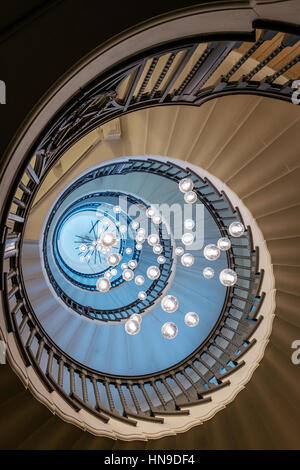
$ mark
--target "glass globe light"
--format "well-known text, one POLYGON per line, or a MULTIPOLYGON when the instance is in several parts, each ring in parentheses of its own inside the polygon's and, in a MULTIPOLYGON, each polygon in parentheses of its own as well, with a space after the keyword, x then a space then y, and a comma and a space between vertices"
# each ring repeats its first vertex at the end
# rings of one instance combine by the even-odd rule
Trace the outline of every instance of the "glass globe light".
POLYGON ((149 279, 154 280, 158 279, 160 275, 160 269, 156 266, 150 266, 147 270, 147 275, 149 279))
POLYGON ((232 270, 227 268, 227 269, 222 270, 219 276, 220 282, 225 286, 233 286, 237 281, 237 274, 236 272, 232 270))
POLYGON ((137 261, 135 260, 130 260, 128 263, 129 268, 134 269, 137 267, 137 261))
POLYGON ((166 260, 165 256, 161 255, 162 256, 158 256, 157 261, 159 264, 163 264, 167 261, 166 260))
POLYGON ((122 270, 129 268, 128 267, 127 263, 122 263, 121 266, 122 270))
POLYGON ((110 271, 112 275, 112 276, 116 276, 118 271, 116 270, 118 269, 112 268, 114 269, 110 269, 112 270, 110 271))
POLYGON ((159 240, 159 236, 157 234, 153 233, 149 235, 147 240, 149 245, 152 246, 156 245, 157 243, 158 245, 159 240))
POLYGON ((111 286, 110 283, 109 279, 102 277, 104 278, 100 278, 97 280, 96 287, 99 292, 104 293, 109 291, 111 286))
POLYGON ((107 261, 110 266, 114 266, 118 265, 122 258, 120 254, 119 254, 113 253, 115 254, 111 254, 107 257, 107 261))
POLYGON ((116 213, 116 214, 121 212, 121 207, 117 205, 113 207, 113 212, 116 213))
POLYGON ((110 253, 111 249, 112 248, 104 246, 101 248, 101 252, 104 254, 106 254, 110 253))
POLYGON ((226 251, 230 249, 231 245, 231 241, 226 237, 223 237, 219 239, 217 243, 218 248, 222 251, 226 251))
POLYGON ((147 296, 146 292, 142 291, 141 290, 138 294, 139 301, 140 300, 144 300, 148 297, 147 296))
POLYGON ((106 279, 110 279, 112 276, 111 272, 110 271, 106 271, 104 274, 104 276, 106 279))
POLYGON ((146 214, 148 218, 150 218, 154 216, 155 214, 155 210, 151 207, 150 207, 146 210, 146 214))
POLYGON ((193 181, 189 178, 185 178, 179 181, 179 188, 181 192, 186 193, 192 191, 194 185, 193 181))
POLYGON ((175 323, 171 322, 167 322, 162 326, 161 331, 163 336, 167 339, 171 339, 175 338, 178 332, 178 329, 175 323))
POLYGON ((205 246, 204 251, 204 257, 209 260, 215 260, 219 258, 220 254, 220 250, 216 245, 212 244, 209 244, 205 246))
POLYGON ((164 297, 163 298, 161 302, 161 306, 164 311, 168 313, 172 313, 176 311, 178 308, 178 301, 176 297, 172 295, 168 295, 164 297))
POLYGON ((185 202, 189 204, 195 203, 197 200, 197 195, 194 191, 190 191, 190 192, 185 193, 184 198, 185 202))
POLYGON ((95 248, 92 244, 89 248, 90 251, 94 251, 94 247, 95 248))
POLYGON ((101 241, 102 245, 107 246, 105 247, 110 247, 116 244, 116 237, 115 233, 108 231, 107 231, 103 233, 101 237, 101 241))
POLYGON ((110 219, 108 218, 104 218, 103 217, 102 222, 104 226, 109 226, 110 224, 110 219))
POLYGON ((159 225, 162 221, 162 217, 158 214, 154 215, 152 218, 152 222, 155 224, 159 225))
POLYGON ((187 267, 191 267, 194 263, 194 257, 193 255, 189 253, 185 253, 181 258, 181 262, 183 266, 187 267))
POLYGON ((159 254, 163 251, 163 247, 159 244, 158 244, 154 246, 153 249, 153 253, 155 254, 159 254))
POLYGON ((89 254, 87 254, 86 259, 89 260, 91 259, 91 255, 89 254))
POLYGON ((83 244, 81 244, 79 248, 80 251, 82 252, 86 252, 87 250, 87 245, 83 244))
POLYGON ((84 256, 80 256, 80 260, 82 263, 85 259, 84 256))
POLYGON ((135 239, 138 244, 140 244, 144 243, 145 239, 144 235, 140 234, 137 234, 135 239))
POLYGON ((238 237, 242 236, 245 230, 245 229, 242 223, 238 221, 237 221, 230 223, 229 229, 228 229, 230 234, 234 237, 238 237))
POLYGON ((185 245, 191 245, 193 243, 194 239, 194 235, 191 233, 188 232, 184 233, 181 239, 182 243, 185 245))
POLYGON ((137 321, 140 325, 142 321, 142 316, 139 314, 134 314, 130 316, 130 319, 133 320, 137 321))
POLYGON ((136 285, 140 286, 144 284, 145 280, 143 276, 142 275, 138 275, 137 277, 136 275, 135 281, 136 285))
POLYGON ((186 219, 184 222, 184 227, 188 230, 192 230, 194 228, 195 224, 195 222, 191 219, 186 219))
POLYGON ((142 244, 140 243, 136 243, 136 247, 135 245, 136 250, 139 250, 137 251, 142 250, 142 244))
POLYGON ((120 233, 124 233, 123 234, 127 232, 127 226, 125 225, 121 225, 119 229, 120 233))
POLYGON ((185 315, 184 320, 185 324, 190 327, 195 327, 199 322, 199 316, 194 312, 189 312, 185 315))
POLYGON ((127 334, 133 335, 137 334, 140 330, 140 324, 137 320, 130 318, 125 322, 125 330, 127 334))
POLYGON ((139 227, 139 222, 135 221, 134 220, 131 224, 131 226, 133 230, 137 230, 139 227))
POLYGON ((125 252, 127 253, 125 254, 131 254, 132 253, 132 249, 129 247, 130 248, 126 248, 125 252))
POLYGON ((210 279, 214 277, 214 270, 210 267, 205 267, 203 270, 203 275, 206 279, 210 279))
POLYGON ((134 277, 134 272, 130 269, 127 268, 123 270, 122 276, 125 281, 131 281, 134 277))
POLYGON ((141 235, 145 237, 145 233, 146 233, 144 228, 139 228, 137 232, 138 235, 141 235))
POLYGON ((184 248, 182 247, 176 247, 175 249, 175 253, 178 257, 179 256, 183 255, 184 251, 184 248))
POLYGON ((102 245, 101 244, 97 244, 96 249, 97 251, 101 251, 102 249, 102 245))

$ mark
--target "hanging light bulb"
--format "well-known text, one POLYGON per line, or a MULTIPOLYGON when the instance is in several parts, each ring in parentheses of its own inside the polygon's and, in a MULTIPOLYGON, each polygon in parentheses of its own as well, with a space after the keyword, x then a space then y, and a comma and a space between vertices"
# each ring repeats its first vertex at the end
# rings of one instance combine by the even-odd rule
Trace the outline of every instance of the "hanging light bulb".
POLYGON ((150 207, 146 210, 146 214, 148 218, 150 218, 154 216, 155 214, 155 210, 151 207, 150 207))
POLYGON ((129 268, 134 269, 137 267, 137 261, 135 260, 130 260, 128 263, 129 268))
POLYGON ((94 251, 94 247, 95 248, 92 244, 89 248, 90 251, 94 251))
POLYGON ((178 308, 178 301, 176 297, 172 295, 168 295, 164 297, 163 298, 161 302, 161 306, 164 311, 168 313, 174 313, 178 308))
POLYGON ((171 339, 175 338, 178 332, 178 329, 175 323, 171 322, 167 322, 162 326, 161 331, 163 336, 167 339, 171 339))
POLYGON ((127 226, 125 225, 121 225, 119 229, 120 233, 124 233, 123 234, 127 232, 127 226))
POLYGON ((116 276, 118 271, 116 270, 118 269, 112 268, 114 269, 110 269, 112 270, 110 271, 112 275, 112 276, 116 276))
POLYGON ((184 221, 184 225, 185 229, 190 230, 192 230, 194 228, 195 224, 195 222, 191 219, 187 219, 184 221))
POLYGON ((109 291, 111 286, 110 283, 109 279, 102 277, 97 280, 96 287, 99 292, 104 293, 109 291))
POLYGON ((80 256, 80 260, 82 263, 85 259, 84 256, 80 256))
POLYGON ((181 239, 182 243, 185 245, 191 245, 193 243, 194 239, 194 234, 192 233, 191 233, 188 232, 184 233, 181 239))
POLYGON ((179 188, 181 192, 186 193, 192 191, 194 185, 193 181, 189 178, 185 178, 179 181, 179 188))
POLYGON ((127 263, 122 263, 121 266, 122 271, 123 270, 128 268, 128 267, 127 263))
POLYGON ((230 249, 231 245, 231 241, 226 237, 223 237, 219 239, 217 243, 218 248, 222 251, 226 251, 230 249))
POLYGON ((203 275, 206 279, 210 279, 214 277, 214 270, 210 267, 205 267, 203 270, 203 275))
POLYGON ((113 212, 116 213, 116 214, 121 212, 121 207, 117 205, 113 207, 113 212))
POLYGON ((183 255, 184 251, 184 248, 182 247, 176 247, 175 249, 175 253, 178 257, 179 256, 183 255))
POLYGON ((136 241, 136 243, 137 241, 139 245, 145 242, 145 238, 144 235, 140 234, 137 234, 135 239, 136 241))
POLYGON ((136 247, 135 245, 136 250, 140 251, 141 249, 142 251, 142 244, 140 243, 136 243, 136 247))
POLYGON ((156 266, 150 266, 147 270, 147 275, 149 279, 154 280, 158 279, 160 275, 160 269, 156 266))
POLYGON ((130 318, 125 322, 125 330, 127 334, 133 335, 137 334, 140 330, 140 324, 137 320, 130 318))
POLYGON ((137 277, 136 275, 135 281, 136 285, 140 286, 144 284, 145 280, 143 276, 142 275, 138 275, 137 277))
POLYGON ((97 241, 93 241, 92 244, 94 247, 97 245, 97 241))
POLYGON ((145 233, 146 233, 144 228, 139 228, 137 232, 137 234, 145 237, 145 233))
POLYGON ((135 221, 134 220, 131 224, 131 226, 133 230, 137 230, 139 227, 139 222, 135 221))
POLYGON ((162 218, 159 214, 155 214, 152 218, 152 222, 157 225, 158 225, 162 222, 162 218))
POLYGON ((125 281, 131 281, 134 277, 134 272, 130 269, 127 268, 123 270, 122 276, 125 281))
POLYGON ((119 254, 113 253, 115 254, 111 254, 107 257, 107 261, 110 266, 115 266, 119 264, 122 258, 123 257, 119 254))
POLYGON ((131 254, 132 253, 132 249, 129 247, 130 248, 126 248, 125 252, 127 253, 125 254, 131 254))
POLYGON ((85 244, 81 244, 79 248, 80 251, 82 252, 86 252, 87 250, 87 245, 85 244))
POLYGON ((104 277, 107 279, 111 279, 112 275, 110 271, 106 271, 104 274, 104 277))
POLYGON ((216 245, 212 244, 209 244, 205 246, 204 251, 204 257, 209 260, 215 260, 219 258, 220 254, 220 250, 216 245))
POLYGON ((183 266, 187 267, 191 267, 194 263, 194 256, 188 252, 181 257, 181 262, 183 266))
POLYGON ((107 247, 110 247, 116 244, 116 237, 115 233, 109 231, 105 231, 101 236, 101 240, 100 238, 102 245, 103 245, 107 247))
POLYGON ((147 240, 149 245, 152 246, 156 245, 157 243, 158 245, 159 240, 159 236, 157 234, 153 233, 149 235, 147 240))
POLYGON ((87 254, 86 259, 89 260, 91 259, 91 255, 89 254, 87 254))
POLYGON ((227 269, 222 270, 219 276, 220 282, 225 286, 233 286, 237 281, 237 273, 231 269, 227 268, 227 269))
POLYGON ((104 246, 101 248, 101 252, 104 254, 106 254, 110 253, 111 249, 112 248, 104 246))
POLYGON ((118 228, 121 224, 120 221, 116 221, 115 224, 118 228))
POLYGON ((103 218, 102 220, 102 224, 105 226, 109 226, 110 224, 110 219, 108 218, 103 218))
POLYGON ((154 246, 153 249, 153 253, 155 254, 159 254, 163 251, 163 247, 159 244, 158 244, 154 246))
POLYGON ((184 198, 185 202, 189 204, 195 203, 197 200, 197 195, 194 191, 190 191, 190 192, 185 193, 184 198))
POLYGON ((238 221, 234 221, 236 222, 232 222, 229 227, 229 233, 234 237, 239 237, 243 235, 245 230, 245 229, 242 223, 238 221))
POLYGON ((165 256, 161 255, 162 256, 158 256, 157 261, 159 264, 163 264, 167 261, 166 260, 165 256))
POLYGON ((133 320, 137 321, 140 325, 142 321, 142 316, 139 314, 134 314, 130 316, 130 319, 133 320))
POLYGON ((185 324, 190 327, 195 327, 199 322, 199 316, 194 312, 189 312, 185 315, 184 320, 185 324))
POLYGON ((141 300, 145 300, 147 297, 147 296, 146 292, 142 291, 141 290, 138 294, 138 298, 141 300))

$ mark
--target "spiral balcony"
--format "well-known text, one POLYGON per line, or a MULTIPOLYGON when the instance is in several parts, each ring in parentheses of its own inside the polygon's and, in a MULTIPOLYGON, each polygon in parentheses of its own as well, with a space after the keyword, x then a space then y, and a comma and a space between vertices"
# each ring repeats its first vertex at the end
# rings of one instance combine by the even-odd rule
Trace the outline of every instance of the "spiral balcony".
MULTIPOLYGON (((2 220, 2 273, 1 288, 5 317, 0 331, 6 331, 9 347, 16 359, 15 370, 39 400, 65 420, 98 435, 126 439, 147 439, 184 431, 211 418, 204 426, 223 423, 225 412, 214 414, 235 399, 230 409, 247 400, 236 395, 244 386, 259 393, 259 387, 248 381, 263 356, 271 332, 275 303, 274 277, 277 289, 276 304, 295 307, 297 292, 283 280, 298 268, 283 264, 280 250, 288 237, 290 250, 297 242, 298 230, 292 196, 297 197, 297 159, 290 146, 298 132, 299 109, 291 103, 294 81, 298 76, 299 49, 297 27, 276 29, 273 23, 255 21, 252 32, 187 38, 158 46, 117 66, 90 83, 62 108, 31 147, 26 162, 15 177, 5 205, 2 220), (51 242, 45 237, 41 243, 42 226, 66 187, 76 191, 78 177, 102 180, 107 198, 115 177, 137 175, 136 183, 117 188, 119 192, 129 193, 143 203, 170 202, 162 187, 154 182, 161 177, 176 187, 182 178, 192 178, 198 199, 204 207, 209 230, 205 235, 205 244, 221 235, 231 239, 231 248, 217 266, 233 268, 238 274, 238 283, 226 290, 216 283, 209 288, 202 281, 197 284, 197 271, 180 272, 171 241, 164 246, 167 263, 162 279, 149 288, 147 302, 125 302, 123 310, 116 308, 109 302, 101 309, 75 290, 84 287, 78 276, 53 270, 60 262, 47 252, 51 242), (149 323, 162 293, 174 287, 180 290, 186 302, 197 302, 216 293, 209 331, 203 331, 203 338, 195 328, 188 348, 182 350, 183 342, 177 344, 183 355, 176 354, 164 368, 171 346, 159 344, 157 356, 153 353, 158 343, 150 344, 154 323, 149 323), (148 342, 132 346, 131 363, 124 353, 128 339, 123 332, 124 321, 134 312, 142 315, 148 342), (100 137, 108 124, 119 119, 123 135, 120 141, 111 142, 100 137), (110 344, 117 348, 108 368, 97 357, 99 343, 104 350, 110 344), (247 230, 240 239, 231 237, 228 228, 233 221, 240 221, 247 230), (280 157, 284 149, 287 156, 285 169, 280 157), (140 363, 143 367, 137 367, 137 359, 144 350, 140 363), (55 178, 60 163, 64 171, 55 178), (274 186, 282 188, 274 198, 274 186), (262 171, 257 171, 258 157, 262 171), (153 360, 152 369, 146 368, 153 360), (288 234, 282 229, 284 223, 288 234)), ((272 338, 277 338, 276 363, 267 352, 266 360, 278 371, 282 338, 279 326, 288 332, 295 316, 292 312, 287 321, 278 318, 272 338)), ((47 229, 50 241, 56 228, 49 223, 47 229)), ((93 197, 101 197, 93 188, 93 197)), ((289 263, 297 262, 288 256, 289 263)))

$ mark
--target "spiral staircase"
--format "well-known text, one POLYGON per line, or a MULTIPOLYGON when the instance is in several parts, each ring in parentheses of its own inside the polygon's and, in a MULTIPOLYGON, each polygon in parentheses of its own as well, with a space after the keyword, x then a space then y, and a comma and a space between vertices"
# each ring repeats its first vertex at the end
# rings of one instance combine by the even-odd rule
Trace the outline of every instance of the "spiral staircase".
MULTIPOLYGON (((4 275, 2 279, 7 331, 14 336, 26 367, 33 367, 50 393, 54 389, 77 411, 83 408, 105 423, 114 418, 133 428, 139 418, 158 427, 169 416, 185 417, 202 399, 204 408, 211 399, 208 392, 227 385, 244 365, 240 359, 255 343, 252 338, 265 320, 259 313, 266 300, 261 287, 263 280, 259 266, 265 262, 256 248, 250 228, 246 232, 244 245, 233 248, 235 263, 240 265, 242 282, 229 301, 247 315, 241 317, 242 341, 234 344, 239 351, 237 360, 224 375, 209 369, 210 376, 199 374, 206 387, 199 390, 195 385, 199 380, 182 368, 170 377, 179 389, 175 396, 165 376, 163 384, 171 396, 172 407, 154 379, 151 383, 157 398, 153 401, 147 380, 138 384, 144 395, 142 408, 133 382, 126 384, 107 376, 103 378, 79 372, 83 359, 78 357, 78 364, 52 347, 45 332, 37 329, 31 313, 25 306, 29 300, 44 329, 53 328, 63 336, 68 324, 43 278, 38 243, 44 219, 60 193, 76 178, 98 164, 127 160, 129 165, 143 165, 149 173, 137 183, 146 193, 154 158, 159 155, 166 168, 170 159, 176 159, 191 171, 193 164, 203 170, 202 197, 223 222, 242 217, 246 212, 236 210, 237 201, 249 212, 261 231, 264 245, 270 254, 275 281, 275 317, 270 338, 259 367, 245 387, 226 408, 201 425, 183 434, 147 442, 136 440, 125 443, 91 435, 53 415, 27 391, 8 367, 1 367, 1 420, 1 448, 107 448, 139 449, 183 448, 299 448, 299 417, 297 402, 297 382, 300 368, 291 363, 291 344, 299 334, 298 298, 299 236, 299 161, 297 142, 300 124, 299 107, 291 103, 292 82, 299 77, 299 42, 294 29, 288 33, 257 23, 255 34, 233 38, 227 41, 190 42, 159 49, 129 64, 105 78, 98 89, 93 85, 65 107, 58 120, 48 128, 35 148, 14 190, 14 199, 7 212, 7 220, 2 232, 4 275), (250 288, 256 302, 251 320, 258 324, 248 326, 244 323, 249 313, 241 291, 250 288), (104 138, 113 121, 121 128, 121 138, 114 140, 104 138), (102 406, 98 383, 105 388, 108 406, 102 406), (18 257, 22 254, 22 277, 19 270, 18 257), (20 294, 19 282, 26 293, 25 299, 20 294), (62 390, 65 382, 70 383, 70 389, 62 390), (281 425, 286 421, 289 432, 281 425), (22 236, 23 246, 17 246, 22 236), (250 264, 242 262, 247 256, 250 264), (70 376, 66 381, 65 368, 70 376), (52 312, 59 312, 56 320, 52 312), (27 220, 25 232, 22 224, 27 220)), ((80 314, 94 315, 93 309, 85 308, 80 314)), ((179 176, 186 176, 179 164, 179 176)), ((78 308, 72 298, 69 306, 78 308)), ((197 373, 194 363, 188 365, 197 373)), ((164 197, 158 190, 157 199, 164 197)))

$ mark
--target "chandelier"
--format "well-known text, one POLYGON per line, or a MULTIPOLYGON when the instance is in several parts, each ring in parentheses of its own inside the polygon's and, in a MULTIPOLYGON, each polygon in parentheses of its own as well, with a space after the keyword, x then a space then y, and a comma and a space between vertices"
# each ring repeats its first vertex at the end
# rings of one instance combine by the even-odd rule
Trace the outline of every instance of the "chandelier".
MULTIPOLYGON (((96 282, 96 290, 103 295, 109 293, 112 287, 110 280, 120 272, 124 283, 132 282, 139 287, 145 283, 145 278, 139 271, 140 259, 130 259, 126 263, 122 261, 123 257, 119 251, 120 238, 132 237, 134 244, 134 249, 127 247, 124 252, 129 256, 135 251, 143 253, 143 247, 147 245, 152 248, 153 254, 157 255, 156 264, 149 265, 146 269, 146 277, 153 281, 159 280, 161 275, 161 266, 166 260, 162 242, 158 230, 153 230, 148 234, 137 220, 133 220, 128 227, 124 220, 128 219, 127 214, 123 214, 122 209, 119 205, 114 205, 110 217, 102 214, 97 225, 94 238, 82 238, 77 248, 81 260, 90 263, 92 259, 97 260, 104 256, 109 268, 96 282)), ((192 254, 189 249, 193 245, 196 232, 198 228, 194 219, 186 217, 183 221, 184 232, 181 237, 181 244, 173 247, 173 255, 180 259, 180 264, 186 268, 192 268, 199 253, 192 254)), ((207 244, 202 251, 204 259, 212 264, 203 267, 201 275, 207 280, 212 280, 215 276, 213 264, 220 256, 221 252, 231 250, 231 242, 228 237, 223 236, 214 242, 207 244)), ((178 190, 183 193, 184 202, 189 205, 197 203, 198 196, 194 189, 194 184, 191 178, 184 178, 178 182, 178 190)), ((142 314, 134 313, 126 320, 124 327, 127 334, 133 336, 140 332, 142 324, 142 314)), ((171 315, 181 307, 178 298, 172 293, 162 297, 160 303, 161 309, 171 315)), ((233 269, 225 268, 218 273, 220 283, 227 288, 232 287, 237 281, 238 275, 233 269)), ((163 223, 163 216, 154 207, 149 206, 144 213, 151 223, 153 228, 158 227, 163 223)), ((179 330, 177 325, 171 321, 167 321, 161 327, 161 334, 167 339, 174 339, 177 335, 179 330)), ((192 328, 196 327, 201 321, 197 312, 183 312, 183 318, 185 326, 192 328)), ((244 233, 245 229, 242 223, 234 220, 228 227, 228 235, 234 237, 241 237, 244 233)), ((140 290, 137 295, 139 301, 144 301, 152 290, 140 290)), ((199 276, 198 272, 192 275, 199 276)))

